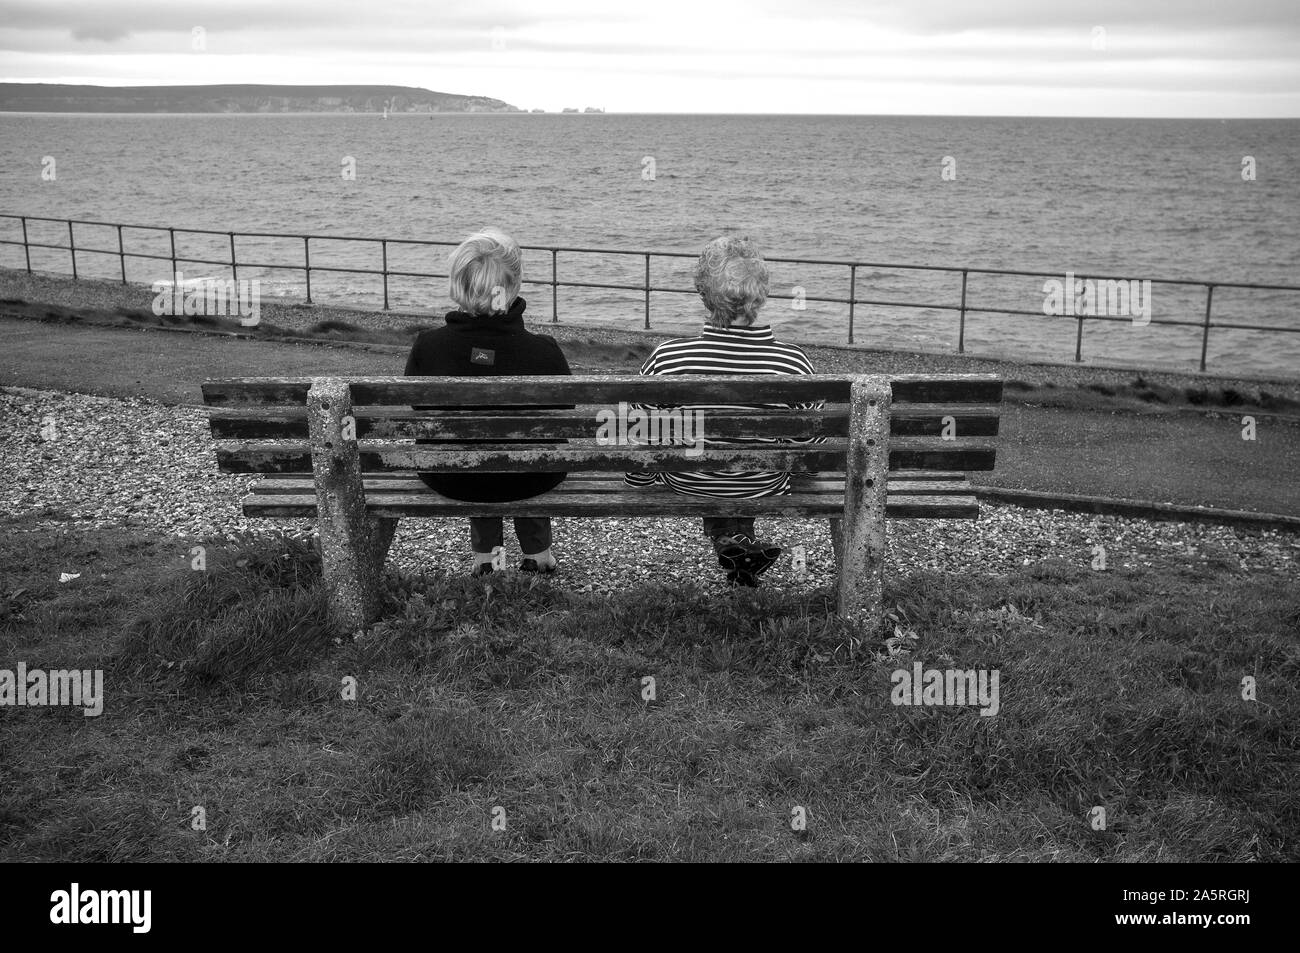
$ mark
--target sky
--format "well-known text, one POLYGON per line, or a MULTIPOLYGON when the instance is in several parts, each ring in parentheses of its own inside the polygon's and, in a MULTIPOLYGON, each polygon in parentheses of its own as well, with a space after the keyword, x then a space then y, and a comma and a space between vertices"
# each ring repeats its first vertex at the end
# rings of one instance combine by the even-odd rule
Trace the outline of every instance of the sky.
POLYGON ((611 112, 1120 116, 1300 117, 1300 0, 621 0, 54 0, 0 0, 0 80, 125 85, 236 83, 364 83, 418 86, 442 92, 491 96, 525 109, 600 106, 611 112))

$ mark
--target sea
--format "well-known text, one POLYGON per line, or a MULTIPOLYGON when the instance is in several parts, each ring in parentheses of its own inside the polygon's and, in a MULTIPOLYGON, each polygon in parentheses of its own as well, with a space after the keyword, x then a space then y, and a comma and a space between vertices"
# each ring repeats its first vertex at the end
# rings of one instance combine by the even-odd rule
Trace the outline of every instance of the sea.
MULTIPOLYGON (((448 247, 402 243, 415 240, 453 243, 486 224, 502 228, 527 247, 524 295, 536 319, 628 328, 645 327, 645 258, 606 251, 684 252, 652 261, 651 327, 689 334, 705 315, 691 288, 691 256, 719 234, 748 235, 768 257, 857 262, 852 338, 860 346, 1062 361, 1196 370, 1204 340, 1210 373, 1297 378, 1300 368, 1300 120, 1186 120, 733 115, 510 114, 186 115, 0 114, 0 213, 219 231, 221 236, 176 235, 180 257, 229 261, 229 232, 311 233, 312 300, 374 310, 383 305, 381 276, 328 269, 380 269, 381 245, 338 238, 388 238, 389 271, 445 274, 448 247), (1125 279, 1097 300, 1077 297, 1066 277, 1125 279), (602 250, 554 254, 559 280, 635 288, 550 287, 553 257, 546 247, 602 250), (967 274, 965 324, 960 319, 963 268, 1037 272, 1030 276, 967 274), (1214 283, 1211 332, 1204 339, 1207 282, 1214 283), (1235 289, 1224 283, 1292 285, 1298 290, 1235 289), (1233 329, 1221 324, 1258 324, 1269 330, 1233 329)), ((848 344, 850 268, 771 261, 772 296, 762 314, 780 336, 794 341, 848 344)), ((257 279, 263 296, 306 294, 301 238, 245 238, 236 238, 240 279, 257 279)), ((445 279, 396 275, 389 279, 390 306, 403 311, 440 312, 448 307, 445 279)), ((168 256, 167 233, 124 229, 126 250, 168 256)), ((169 260, 127 259, 128 280, 147 283, 172 276, 169 260)), ((77 261, 79 275, 120 278, 118 257, 82 252, 77 261)), ((77 246, 117 251, 116 229, 77 225, 77 246)), ((68 252, 33 248, 33 269, 69 272, 68 252)), ((66 245, 66 225, 30 222, 31 240, 66 245)), ((224 265, 181 263, 185 277, 229 277, 224 265)), ((0 267, 26 267, 22 247, 0 244, 0 267)), ((21 240, 20 222, 0 218, 0 239, 21 240)))

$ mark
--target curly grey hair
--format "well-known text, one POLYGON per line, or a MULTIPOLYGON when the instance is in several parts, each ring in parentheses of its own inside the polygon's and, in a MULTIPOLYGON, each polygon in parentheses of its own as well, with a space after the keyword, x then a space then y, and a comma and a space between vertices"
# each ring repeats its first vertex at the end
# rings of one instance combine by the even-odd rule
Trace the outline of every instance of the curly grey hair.
POLYGON ((701 254, 694 272, 694 285, 710 314, 709 325, 724 328, 734 325, 747 326, 753 324, 768 295, 769 275, 767 267, 755 244, 747 237, 722 236, 708 243, 701 254))

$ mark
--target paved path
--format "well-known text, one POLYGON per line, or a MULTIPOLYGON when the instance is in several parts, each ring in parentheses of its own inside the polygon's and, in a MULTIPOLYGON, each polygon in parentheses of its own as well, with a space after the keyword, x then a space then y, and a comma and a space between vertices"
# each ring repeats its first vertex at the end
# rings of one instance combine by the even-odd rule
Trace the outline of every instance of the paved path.
MULTIPOLYGON (((999 446, 998 467, 994 474, 974 475, 975 481, 1006 487, 1300 515, 1300 425, 1260 418, 1255 442, 1242 441, 1240 417, 1208 417, 1190 413, 1133 413, 1078 411, 1035 407, 1007 402, 999 446)), ((401 354, 315 345, 270 343, 207 336, 0 320, 0 384, 117 396, 145 396, 169 403, 201 403, 200 382, 211 377, 401 374, 405 360, 401 354)))

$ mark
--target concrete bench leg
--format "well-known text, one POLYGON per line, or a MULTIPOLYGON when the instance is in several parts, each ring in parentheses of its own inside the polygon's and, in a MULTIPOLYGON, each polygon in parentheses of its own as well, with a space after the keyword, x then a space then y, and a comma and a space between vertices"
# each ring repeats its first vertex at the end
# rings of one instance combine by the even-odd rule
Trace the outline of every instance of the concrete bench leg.
POLYGON ((891 387, 886 377, 874 375, 857 377, 852 385, 846 470, 844 515, 842 521, 832 521, 832 537, 836 536, 834 522, 840 522, 838 551, 839 567, 837 609, 839 615, 872 632, 879 625, 882 617, 883 572, 885 555, 885 512, 887 488, 891 387))
POLYGON ((371 515, 370 520, 372 531, 374 557, 377 567, 381 575, 398 523, 398 518, 376 517, 371 515))
POLYGON ((358 447, 354 436, 344 437, 344 421, 352 412, 349 386, 341 380, 316 379, 308 392, 307 408, 318 513, 318 536, 325 584, 329 593, 332 624, 342 632, 352 632, 378 619, 382 603, 382 560, 376 556, 386 553, 397 521, 383 521, 374 527, 366 511, 358 447))

